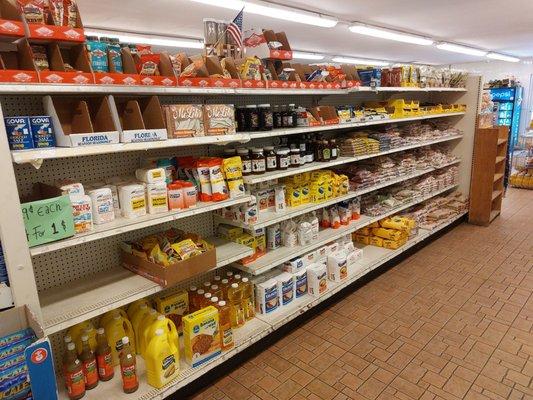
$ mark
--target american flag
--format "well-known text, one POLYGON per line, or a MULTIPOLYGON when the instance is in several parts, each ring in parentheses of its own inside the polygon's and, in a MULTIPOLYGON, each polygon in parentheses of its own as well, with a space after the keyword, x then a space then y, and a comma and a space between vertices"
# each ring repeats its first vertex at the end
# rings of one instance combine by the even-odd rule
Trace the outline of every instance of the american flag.
POLYGON ((242 27, 243 25, 243 15, 244 7, 237 15, 233 21, 228 25, 227 30, 237 45, 241 48, 243 47, 242 27))

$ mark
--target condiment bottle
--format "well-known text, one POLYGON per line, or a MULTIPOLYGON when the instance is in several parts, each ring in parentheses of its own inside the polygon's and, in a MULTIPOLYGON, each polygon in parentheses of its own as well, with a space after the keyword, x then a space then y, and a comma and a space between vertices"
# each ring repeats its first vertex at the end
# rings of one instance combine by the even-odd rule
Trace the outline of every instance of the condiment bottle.
POLYGON ((66 375, 66 364, 68 357, 68 344, 72 342, 72 337, 68 334, 64 336, 65 350, 62 367, 64 368, 62 370, 64 374, 64 379, 65 387, 68 387, 67 382, 66 375))
POLYGON ((276 104, 273 108, 273 128, 278 129, 283 127, 282 112, 280 111, 280 107, 277 105, 276 104))
POLYGON ((204 298, 202 304, 202 308, 209 307, 207 306, 211 305, 211 300, 212 294, 208 292, 204 294, 204 298))
POLYGON ((290 167, 293 168, 300 167, 300 152, 299 148, 295 147, 295 145, 291 145, 290 156, 290 167))
POLYGON ((134 354, 132 354, 129 342, 128 336, 124 336, 122 339, 123 348, 120 354, 120 363, 121 373, 123 385, 123 391, 126 393, 131 393, 135 392, 138 388, 139 384, 137 375, 136 364, 136 359, 134 354))
POLYGON ((252 162, 252 173, 256 175, 258 175, 262 174, 267 171, 266 170, 266 159, 264 155, 263 150, 262 148, 252 148, 252 154, 251 158, 252 162))
POLYGON ((223 351, 229 350, 234 347, 234 342, 233 333, 231 325, 230 308, 225 301, 218 301, 219 319, 219 325, 221 340, 221 346, 223 351))
POLYGON ((276 150, 277 164, 277 169, 280 170, 286 170, 290 165, 290 150, 287 148, 280 148, 276 150))
POLYGON ((203 302, 205 291, 202 289, 198 289, 196 293, 196 304, 197 310, 199 310, 203 308, 203 302))
POLYGON ((99 328, 97 331, 97 340, 96 357, 98 372, 99 379, 102 381, 107 381, 111 380, 114 376, 114 370, 112 358, 111 349, 107 341, 105 334, 104 328, 99 328))
POLYGON ((82 351, 79 358, 82 363, 85 382, 85 389, 90 390, 94 388, 98 385, 98 373, 96 359, 94 352, 91 349, 89 345, 89 339, 88 335, 84 334, 81 338, 82 342, 82 351))
POLYGON ((323 140, 322 143, 322 161, 327 162, 329 162, 331 158, 331 151, 330 146, 327 140, 323 140))
POLYGON ((227 291, 230 284, 228 279, 222 279, 221 282, 221 287, 222 295, 221 297, 225 299, 227 299, 227 291))
POLYGON ((227 271, 226 274, 226 279, 227 277, 228 281, 232 281, 233 279, 233 275, 235 274, 231 271, 227 271))
POLYGON ((191 313, 194 312, 198 310, 197 305, 196 293, 198 289, 195 285, 189 287, 188 291, 189 309, 191 313))
POLYGON ((273 126, 273 114, 269 104, 261 104, 258 106, 259 118, 259 129, 263 131, 265 131, 272 130, 273 126))
POLYGON ((300 158, 300 165, 305 165, 306 161, 306 144, 303 140, 299 142, 300 158))
POLYGON ((335 139, 331 139, 330 141, 331 159, 332 160, 334 160, 338 158, 339 153, 339 149, 336 143, 336 141, 335 139))
POLYGON ((259 113, 256 105, 247 105, 246 108, 245 119, 245 123, 246 131, 257 131, 259 128, 259 113))
POLYGON ((291 124, 291 125, 287 127, 297 127, 297 113, 296 109, 295 104, 289 104, 289 111, 290 117, 289 121, 291 124))
POLYGON ((242 163, 242 175, 245 176, 252 174, 252 162, 249 154, 249 150, 245 148, 238 148, 237 151, 237 155, 240 156, 242 163))
POLYGON ((212 293, 212 296, 217 298, 222 299, 223 295, 222 289, 219 285, 213 284, 210 288, 210 293, 212 293))
POLYGON ((274 146, 264 146, 266 161, 266 171, 273 171, 277 169, 277 158, 276 154, 274 150, 274 146))
POLYGON ((235 109, 235 113, 236 129, 237 132, 242 132, 246 130, 245 113, 244 107, 238 107, 235 109))
POLYGON ((64 372, 68 394, 70 400, 78 400, 85 396, 85 382, 82 363, 78 358, 75 344, 71 341, 67 346, 67 351, 64 362, 65 374, 64 372))

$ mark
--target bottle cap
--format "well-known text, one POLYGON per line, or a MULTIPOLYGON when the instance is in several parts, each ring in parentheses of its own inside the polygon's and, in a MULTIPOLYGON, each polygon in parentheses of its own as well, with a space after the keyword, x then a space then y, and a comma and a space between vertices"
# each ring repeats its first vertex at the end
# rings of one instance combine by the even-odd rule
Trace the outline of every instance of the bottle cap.
POLYGON ((226 305, 226 301, 220 300, 222 301, 219 301, 218 305, 222 307, 226 305))
POLYGON ((100 334, 101 335, 105 333, 105 332, 104 328, 98 328, 97 330, 97 334, 100 334))
POLYGON ((165 316, 161 314, 159 316, 158 314, 157 320, 160 321, 164 320, 165 318, 165 316))
POLYGON ((197 291, 198 288, 195 286, 190 286, 189 289, 189 291, 193 292, 197 291))
POLYGON ((207 281, 203 283, 203 286, 206 287, 210 287, 211 285, 212 284, 208 281, 207 281))
POLYGON ((206 292, 202 289, 199 289, 197 292, 198 295, 202 295, 206 292))
POLYGON ((85 335, 85 334, 81 336, 82 343, 84 341, 88 341, 88 335, 85 335))
POLYGON ((241 279, 241 275, 240 274, 236 274, 234 277, 234 279, 239 280, 241 279))
POLYGON ((208 299, 212 297, 212 294, 210 293, 206 293, 205 292, 204 297, 208 299))
POLYGON ((233 276, 233 272, 231 271, 227 271, 226 274, 227 277, 229 277, 233 276))
POLYGON ((113 320, 117 320, 121 319, 121 316, 122 315, 118 314, 113 317, 115 319, 113 320))
POLYGON ((216 281, 220 281, 222 278, 219 276, 215 276, 214 279, 216 281))
POLYGON ((212 290, 214 291, 218 290, 219 286, 215 284, 214 283, 211 287, 212 290))
POLYGON ((238 288, 238 284, 236 283, 232 283, 231 287, 234 288, 238 288))
POLYGON ((156 336, 162 336, 164 334, 164 330, 160 328, 158 328, 157 330, 156 328, 155 335, 156 336))
POLYGON ((125 344, 129 344, 129 338, 130 337, 126 336, 122 338, 122 342, 125 346, 125 344))
POLYGON ((245 283, 246 283, 250 280, 248 278, 244 277, 243 279, 242 277, 242 282, 245 283))
POLYGON ((72 339, 70 335, 66 335, 65 337, 64 335, 64 342, 67 344, 73 341, 72 340, 72 339))
POLYGON ((221 283, 222 281, 222 284, 227 284, 229 282, 228 279, 222 279, 221 283))
POLYGON ((211 298, 211 302, 216 303, 218 303, 219 300, 218 297, 214 296, 216 297, 213 297, 211 298))
POLYGON ((71 342, 67 344, 67 349, 70 350, 74 350, 75 348, 75 344, 71 342))

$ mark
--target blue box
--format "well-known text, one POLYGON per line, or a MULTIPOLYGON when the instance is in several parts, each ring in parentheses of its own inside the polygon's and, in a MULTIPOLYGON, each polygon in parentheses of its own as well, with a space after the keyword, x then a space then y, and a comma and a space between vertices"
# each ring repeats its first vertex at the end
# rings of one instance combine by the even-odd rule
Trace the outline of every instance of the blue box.
POLYGON ((10 148, 12 150, 21 150, 30 149, 34 148, 32 135, 30 126, 29 117, 5 117, 4 120, 10 148))
POLYGON ((55 147, 55 138, 52 121, 50 116, 30 116, 29 118, 34 147, 35 148, 44 148, 55 147))

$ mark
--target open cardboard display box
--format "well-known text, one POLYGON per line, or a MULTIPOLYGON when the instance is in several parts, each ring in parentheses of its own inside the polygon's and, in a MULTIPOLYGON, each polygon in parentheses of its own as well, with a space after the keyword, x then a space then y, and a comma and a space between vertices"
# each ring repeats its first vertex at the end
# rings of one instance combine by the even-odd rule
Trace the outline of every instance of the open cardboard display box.
POLYGON ((339 124, 339 119, 335 107, 331 106, 316 106, 318 107, 313 107, 308 110, 318 122, 318 124, 314 123, 310 123, 309 126, 324 125, 332 125, 339 124))
POLYGON ((355 65, 343 64, 340 67, 346 76, 345 81, 343 85, 344 88, 350 88, 357 87, 361 85, 361 82, 355 65))
POLYGON ((21 39, 16 44, 6 43, 0 43, 0 82, 19 83, 26 84, 39 82, 39 76, 34 64, 32 53, 29 43, 26 39, 21 39))
POLYGON ((255 56, 261 59, 286 60, 291 60, 293 55, 287 36, 284 32, 280 32, 276 33, 271 30, 265 30, 261 31, 254 29, 252 29, 244 32, 244 38, 245 52, 247 56, 255 56), (275 49, 271 49, 268 44, 271 42, 280 42, 282 46, 275 49))
POLYGON ((116 125, 120 127, 120 142, 126 143, 137 142, 159 141, 167 139, 167 131, 161 105, 157 96, 152 96, 148 97, 135 98, 127 97, 112 97, 110 103, 112 112, 116 125))
POLYGON ((111 103, 114 99, 110 96, 103 96, 87 97, 84 101, 78 98, 66 97, 57 97, 45 96, 43 100, 45 112, 52 118, 56 138, 56 142, 59 147, 73 147, 102 144, 112 144, 119 143, 119 133, 116 121, 111 110, 111 103))
MULTIPOLYGON (((140 75, 140 84, 148 86, 177 86, 177 78, 171 63, 169 55, 163 52, 159 54, 160 58, 158 66, 159 75, 150 76, 144 75, 140 75)), ((134 55, 134 60, 136 64, 140 63, 140 58, 138 55, 134 55)))
POLYGON ((121 249, 121 254, 123 267, 131 271, 157 283, 163 287, 170 287, 195 276, 207 272, 216 267, 216 248, 214 247, 197 256, 172 264, 166 267, 141 258, 128 251, 128 244, 124 243, 121 249))
POLYGON ((24 37, 25 35, 24 25, 21 14, 20 9, 17 4, 7 0, 0 0, 0 40, 7 40, 9 41, 18 38, 24 37))
MULTIPOLYGON (((84 30, 80 15, 79 9, 78 9, 75 27, 67 26, 58 26, 53 24, 51 13, 46 13, 45 20, 45 24, 33 23, 29 23, 22 12, 22 20, 24 24, 26 35, 26 37, 32 40, 32 42, 49 42, 58 41, 76 43, 85 43, 85 37, 84 30)), ((16 2, 16 0, 7 0, 12 2, 16 2)))
MULTIPOLYGON (((48 399, 52 400, 58 398, 56 379, 54 368, 53 356, 49 339, 45 337, 44 332, 31 310, 25 305, 0 312, 0 336, 5 336, 30 327, 38 338, 25 349, 25 361, 28 368, 29 382, 33 399, 48 399)), ((21 386, 29 384, 25 381, 21 386)))
POLYGON ((197 55, 189 58, 182 56, 180 57, 182 64, 182 70, 190 64, 194 62, 202 66, 196 69, 197 73, 196 77, 184 77, 180 76, 178 79, 178 86, 209 87, 216 87, 220 88, 224 87, 229 88, 237 88, 241 87, 241 81, 234 62, 232 58, 225 58, 225 66, 232 78, 227 78, 223 77, 224 71, 218 57, 214 56, 197 55))
POLYGON ((295 73, 299 76, 300 80, 298 87, 302 89, 339 89, 343 86, 341 82, 334 82, 328 81, 327 76, 325 81, 306 81, 306 75, 308 75, 315 71, 315 68, 309 65, 304 65, 297 63, 292 63, 291 67, 295 69, 295 73))
POLYGON ((246 60, 243 58, 233 60, 232 58, 225 58, 225 64, 227 68, 228 63, 234 65, 238 76, 241 78, 241 87, 249 89, 267 89, 267 81, 260 79, 259 80, 253 79, 242 79, 238 72, 241 66, 246 60))
POLYGON ((75 84, 82 85, 95 83, 86 47, 82 44, 78 44, 68 47, 61 47, 57 42, 51 43, 43 44, 47 51, 49 66, 49 71, 39 71, 40 83, 65 84, 75 84), (64 64, 67 63, 74 68, 74 71, 67 71, 64 64))
POLYGON ((292 71, 289 75, 288 80, 280 80, 278 75, 282 72, 283 68, 292 68, 292 66, 288 63, 275 62, 271 60, 267 60, 265 64, 272 76, 272 80, 267 82, 267 87, 275 89, 295 89, 299 87, 299 82, 298 81, 296 72, 292 71))
POLYGON ((140 77, 138 74, 133 56, 128 48, 122 48, 121 51, 122 64, 123 72, 121 73, 116 71, 109 55, 108 58, 109 72, 94 72, 95 82, 97 84, 112 85, 141 85, 140 77))

